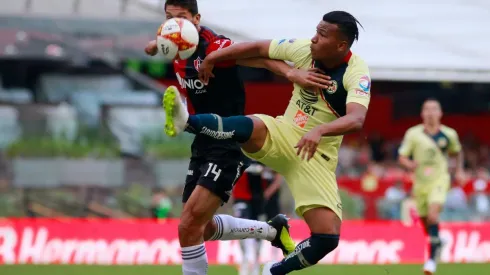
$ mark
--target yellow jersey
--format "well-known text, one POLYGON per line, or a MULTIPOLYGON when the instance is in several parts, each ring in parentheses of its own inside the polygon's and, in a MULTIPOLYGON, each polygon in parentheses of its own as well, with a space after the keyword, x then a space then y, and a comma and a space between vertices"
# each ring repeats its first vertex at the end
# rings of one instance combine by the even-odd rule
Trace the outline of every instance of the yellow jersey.
POLYGON ((407 130, 399 150, 399 154, 406 157, 411 157, 418 165, 415 171, 415 184, 427 184, 436 181, 441 178, 449 178, 448 163, 448 154, 455 154, 461 152, 461 146, 457 132, 452 128, 442 125, 438 133, 434 135, 427 133, 423 125, 417 125, 407 130))
MULTIPOLYGON (((307 39, 284 39, 280 40, 272 40, 269 49, 269 58, 293 62, 295 68, 304 69, 315 67, 324 71, 326 75, 330 76, 333 83, 328 89, 322 89, 321 93, 316 95, 312 92, 306 90, 300 86, 294 83, 294 89, 288 106, 283 117, 283 121, 292 124, 297 131, 306 132, 321 124, 327 123, 333 121, 346 114, 346 104, 351 103, 358 103, 368 108, 370 97, 371 80, 368 67, 364 61, 358 56, 349 52, 344 61, 344 63, 334 68, 324 68, 320 62, 316 62, 312 59, 310 47, 311 41, 307 39)), ((342 136, 337 136, 333 137, 323 137, 319 147, 320 150, 332 146, 338 150, 342 140, 342 136)))

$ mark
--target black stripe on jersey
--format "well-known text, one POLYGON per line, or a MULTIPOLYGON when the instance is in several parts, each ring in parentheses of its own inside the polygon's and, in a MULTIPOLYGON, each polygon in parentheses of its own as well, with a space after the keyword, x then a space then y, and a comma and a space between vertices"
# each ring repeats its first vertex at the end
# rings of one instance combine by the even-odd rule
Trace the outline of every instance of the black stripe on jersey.
POLYGON ((348 66, 347 62, 343 64, 338 67, 331 69, 326 68, 321 65, 320 62, 314 62, 313 66, 320 69, 324 71, 326 75, 331 76, 331 81, 335 81, 334 82, 330 89, 322 89, 322 98, 326 102, 328 106, 336 116, 345 116, 346 112, 346 107, 347 91, 344 86, 343 82, 343 78, 348 66))
POLYGON ((430 135, 430 134, 424 131, 429 137, 433 139, 437 146, 442 152, 444 154, 446 153, 448 149, 450 144, 450 140, 447 136, 443 131, 439 130, 439 132, 438 133, 434 135, 430 135))

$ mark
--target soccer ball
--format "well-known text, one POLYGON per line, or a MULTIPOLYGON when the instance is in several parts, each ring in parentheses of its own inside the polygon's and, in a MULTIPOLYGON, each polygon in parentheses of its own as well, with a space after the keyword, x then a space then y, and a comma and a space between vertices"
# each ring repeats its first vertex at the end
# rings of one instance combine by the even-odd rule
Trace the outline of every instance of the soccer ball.
POLYGON ((168 20, 159 27, 157 34, 157 45, 159 51, 167 61, 172 61, 178 58, 184 60, 192 56, 196 50, 199 42, 199 34, 195 26, 188 20, 180 18, 174 18, 168 20))

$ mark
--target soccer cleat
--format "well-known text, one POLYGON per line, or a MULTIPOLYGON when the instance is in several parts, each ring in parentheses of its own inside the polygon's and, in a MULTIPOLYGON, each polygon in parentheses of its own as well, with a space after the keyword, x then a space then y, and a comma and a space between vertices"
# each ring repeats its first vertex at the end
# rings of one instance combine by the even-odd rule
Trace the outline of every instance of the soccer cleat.
POLYGON ((290 227, 288 223, 288 219, 284 214, 279 214, 271 219, 268 223, 271 227, 275 228, 277 232, 275 238, 271 242, 272 246, 279 248, 282 250, 284 256, 287 256, 295 250, 295 244, 293 240, 290 235, 289 230, 290 227))
POLYGON ((274 262, 269 262, 265 264, 262 271, 262 275, 272 275, 271 271, 270 270, 271 268, 274 264, 274 262))
POLYGON ((176 136, 184 131, 186 127, 189 114, 186 106, 182 101, 182 99, 178 90, 175 86, 169 86, 166 90, 164 94, 162 102, 163 108, 165 112, 165 126, 164 130, 167 135, 171 137, 175 137, 176 136))
POLYGON ((424 275, 431 275, 435 273, 437 265, 435 261, 430 259, 424 265, 423 271, 424 269, 424 275))

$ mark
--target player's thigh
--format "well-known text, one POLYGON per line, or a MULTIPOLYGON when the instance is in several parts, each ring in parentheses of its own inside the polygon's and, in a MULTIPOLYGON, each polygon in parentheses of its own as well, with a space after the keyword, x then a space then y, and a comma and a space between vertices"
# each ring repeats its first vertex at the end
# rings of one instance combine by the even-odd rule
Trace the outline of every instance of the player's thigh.
POLYGON ((282 122, 275 118, 265 115, 254 115, 254 121, 262 125, 265 125, 265 138, 256 144, 262 145, 257 147, 255 151, 242 147, 244 152, 247 157, 254 159, 260 162, 274 170, 282 174, 286 173, 290 168, 295 166, 295 162, 299 160, 295 153, 294 147, 301 137, 292 128, 293 126, 286 123, 282 122))
POLYGON ((435 182, 431 187, 431 189, 429 190, 427 202, 428 204, 428 212, 427 217, 430 223, 434 223, 438 221, 439 215, 442 210, 445 203, 450 186, 450 181, 449 177, 446 178, 444 177, 435 182))
POLYGON ((302 160, 297 167, 284 176, 295 200, 297 214, 302 216, 309 210, 316 208, 328 208, 340 218, 338 219, 342 219, 342 206, 335 174, 335 170, 329 167, 328 161, 316 155, 314 158, 307 162, 302 160))
POLYGON ((421 217, 427 217, 429 208, 428 199, 428 190, 426 185, 422 183, 415 183, 413 190, 413 196, 415 201, 417 212, 417 214, 421 217))
POLYGON ((197 184, 208 190, 219 198, 225 204, 230 198, 233 187, 248 165, 238 158, 228 159, 225 158, 220 160, 216 159, 208 159, 200 168, 200 175, 201 175, 197 184))
POLYGON ((182 196, 182 202, 185 204, 188 200, 196 187, 198 182, 201 175, 200 169, 203 162, 197 159, 195 159, 191 158, 189 164, 182 196))

